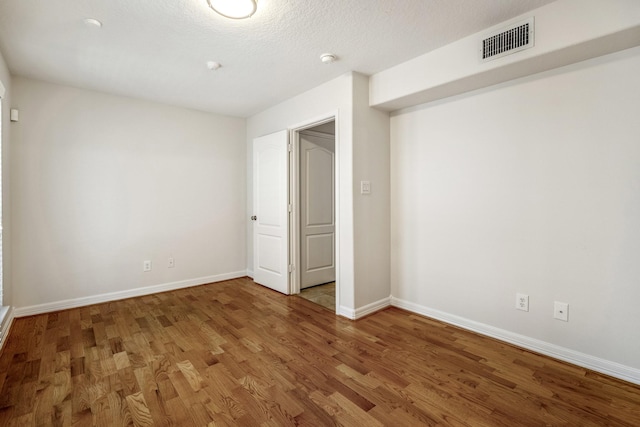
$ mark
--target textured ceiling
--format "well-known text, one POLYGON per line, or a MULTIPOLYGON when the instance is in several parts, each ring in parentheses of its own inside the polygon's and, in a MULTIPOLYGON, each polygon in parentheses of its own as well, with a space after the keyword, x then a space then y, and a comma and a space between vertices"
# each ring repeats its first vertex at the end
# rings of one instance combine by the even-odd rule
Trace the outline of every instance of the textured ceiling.
POLYGON ((553 1, 551 0, 259 0, 257 13, 247 20, 230 20, 220 16, 208 8, 206 0, 54 0, 0 0, 0 48, 13 74, 84 88, 145 99, 212 112, 245 117, 352 70, 367 74, 375 73, 553 1), (319 55, 326 52, 335 53, 341 60, 328 66, 320 62, 319 55), (89 17, 101 20, 104 26, 100 29, 85 25, 82 20, 89 17), (210 72, 205 65, 208 60, 220 61, 222 68, 210 72))

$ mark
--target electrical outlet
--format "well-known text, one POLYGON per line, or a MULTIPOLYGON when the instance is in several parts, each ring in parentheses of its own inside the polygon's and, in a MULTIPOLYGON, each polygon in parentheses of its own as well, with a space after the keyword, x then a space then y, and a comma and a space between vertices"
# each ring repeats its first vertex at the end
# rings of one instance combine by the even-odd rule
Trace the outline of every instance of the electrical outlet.
POLYGON ((560 320, 567 322, 568 322, 568 309, 569 305, 570 304, 556 301, 554 303, 554 318, 560 320))
POLYGON ((371 194, 371 185, 370 181, 361 181, 361 194, 366 195, 371 194))
POLYGON ((173 257, 169 257, 168 260, 168 268, 174 268, 175 266, 175 261, 173 257))
POLYGON ((525 294, 516 293, 516 307, 519 311, 520 310, 529 312, 529 296, 525 294))
POLYGON ((145 260, 143 263, 143 272, 148 272, 152 270, 152 264, 150 260, 145 260))

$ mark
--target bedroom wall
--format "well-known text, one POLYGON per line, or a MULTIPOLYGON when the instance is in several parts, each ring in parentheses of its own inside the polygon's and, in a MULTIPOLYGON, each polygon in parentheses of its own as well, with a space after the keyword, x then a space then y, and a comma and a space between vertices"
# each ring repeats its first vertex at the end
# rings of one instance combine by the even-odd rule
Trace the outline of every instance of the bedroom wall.
POLYGON ((247 211, 245 215, 247 230, 247 271, 253 270, 253 257, 252 224, 249 218, 253 214, 252 209, 253 202, 252 179, 252 150, 254 138, 282 130, 292 128, 333 115, 337 115, 336 126, 336 147, 339 165, 337 165, 340 183, 337 192, 339 199, 337 206, 339 233, 337 248, 340 259, 337 274, 339 278, 339 300, 344 309, 342 314, 349 317, 353 315, 355 301, 354 297, 353 232, 353 173, 352 169, 353 135, 353 73, 348 73, 272 107, 247 119, 247 198, 247 211))
POLYGON ((13 106, 20 109, 20 122, 12 126, 12 207, 14 304, 18 315, 143 293, 240 276, 246 273, 245 220, 246 163, 245 120, 148 102, 15 77, 13 81, 13 106), (152 260, 152 272, 143 272, 143 260, 152 260), (167 268, 168 257, 175 258, 175 268, 167 268))
POLYGON ((525 337, 528 343, 548 344, 553 351, 596 364, 606 360, 640 382, 640 340, 634 339, 640 316, 636 301, 640 300, 640 221, 640 79, 640 48, 635 48, 474 92, 395 112, 391 118, 391 176, 392 292, 395 304, 485 331, 496 331, 512 338, 525 337), (553 301, 569 302, 569 322, 553 319, 553 301), (530 295, 530 312, 515 310, 516 292, 530 295))
POLYGON ((357 285, 355 291, 355 305, 359 310, 359 316, 389 304, 390 286, 390 168, 389 154, 390 122, 389 113, 374 109, 369 106, 369 77, 355 73, 353 84, 354 135, 353 142, 354 209, 355 276, 357 285), (360 183, 363 179, 370 182, 371 193, 366 195, 361 194, 360 183))
MULTIPOLYGON (((12 296, 10 258, 11 217, 10 212, 10 141, 11 123, 9 118, 11 105, 12 79, 7 65, 0 51, 0 79, 5 89, 5 94, 2 101, 2 134, 1 138, 2 154, 2 223, 3 227, 2 242, 4 252, 2 261, 3 301, 0 301, 0 305, 12 306, 12 296)), ((2 326, 2 319, 0 319, 0 331, 2 326)))
POLYGON ((338 156, 338 228, 338 272, 339 314, 349 318, 357 318, 388 305, 390 292, 389 163, 389 114, 369 107, 369 78, 353 71, 248 118, 247 124, 248 176, 247 206, 247 224, 248 270, 252 270, 253 260, 252 223, 248 219, 252 214, 252 142, 254 138, 281 130, 294 128, 330 115, 337 115, 336 126, 336 148, 338 156), (360 183, 363 179, 371 182, 371 195, 360 195, 360 183))

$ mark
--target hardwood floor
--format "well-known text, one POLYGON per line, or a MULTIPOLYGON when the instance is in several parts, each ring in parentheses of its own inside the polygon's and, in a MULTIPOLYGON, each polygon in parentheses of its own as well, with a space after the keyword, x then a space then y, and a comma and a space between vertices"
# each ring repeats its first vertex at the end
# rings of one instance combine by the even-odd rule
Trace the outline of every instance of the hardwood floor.
POLYGON ((286 297, 255 284, 249 279, 239 279, 176 291, 30 317, 15 320, 0 358, 0 425, 193 426, 219 425, 266 426, 301 425, 395 426, 424 425, 483 426, 598 425, 640 426, 640 387, 568 365, 392 307, 355 322, 340 318, 321 307, 297 297, 286 297))

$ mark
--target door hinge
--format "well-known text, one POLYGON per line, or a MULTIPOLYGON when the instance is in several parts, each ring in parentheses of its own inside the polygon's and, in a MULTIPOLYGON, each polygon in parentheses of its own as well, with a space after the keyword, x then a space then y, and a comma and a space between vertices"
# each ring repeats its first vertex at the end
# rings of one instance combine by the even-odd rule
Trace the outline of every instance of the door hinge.
POLYGON ((288 206, 288 212, 292 212, 292 206, 290 203, 288 206))
POLYGON ((291 263, 288 267, 288 271, 289 273, 293 272, 295 268, 294 267, 291 263))
POLYGON ((292 152, 292 145, 290 142, 288 145, 288 151, 291 152, 292 152))

